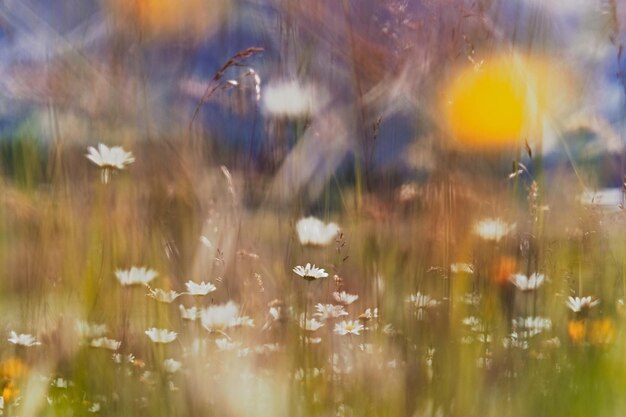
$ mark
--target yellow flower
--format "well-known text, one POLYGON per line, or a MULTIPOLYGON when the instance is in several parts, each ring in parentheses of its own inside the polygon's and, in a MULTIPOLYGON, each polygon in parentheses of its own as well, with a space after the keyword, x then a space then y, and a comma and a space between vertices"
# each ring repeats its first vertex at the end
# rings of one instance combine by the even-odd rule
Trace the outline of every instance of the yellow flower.
POLYGON ((448 87, 449 105, 445 114, 452 133, 460 143, 484 146, 496 146, 513 142, 519 139, 523 129, 527 111, 524 96, 522 74, 513 66, 511 61, 507 59, 498 59, 487 63, 480 68, 471 67, 462 71, 456 80, 448 87))
POLYGON ((563 111, 562 107, 568 105, 568 95, 571 89, 569 83, 570 77, 549 60, 512 54, 505 54, 498 56, 486 57, 483 62, 462 68, 445 87, 442 96, 443 114, 450 134, 459 146, 484 149, 497 149, 512 145, 530 135, 537 136, 541 131, 543 118, 552 116, 563 111))
POLYGON ((589 341, 592 345, 601 345, 610 344, 614 340, 615 330, 615 326, 613 321, 609 318, 603 318, 591 322, 590 330, 588 335, 589 341))
POLYGON ((27 375, 29 369, 28 365, 18 358, 14 357, 10 357, 0 362, 0 378, 2 381, 2 396, 5 403, 9 402, 19 396, 19 389, 16 387, 19 380, 27 375))
POLYGON ((18 379, 26 375, 28 371, 28 367, 23 361, 15 357, 11 357, 0 362, 0 377, 4 379, 18 379))

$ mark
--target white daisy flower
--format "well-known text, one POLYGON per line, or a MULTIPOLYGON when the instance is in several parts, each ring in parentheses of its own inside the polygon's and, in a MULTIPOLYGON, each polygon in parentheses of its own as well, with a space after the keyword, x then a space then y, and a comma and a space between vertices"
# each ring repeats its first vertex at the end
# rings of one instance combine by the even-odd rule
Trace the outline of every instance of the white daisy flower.
POLYGON ((412 294, 408 296, 405 300, 412 305, 417 308, 431 308, 436 307, 440 302, 436 300, 431 297, 431 296, 424 294, 418 291, 416 294, 412 294))
POLYGON ((463 318, 462 322, 464 325, 469 327, 472 332, 483 333, 484 333, 486 329, 482 322, 480 318, 474 316, 471 316, 463 318))
POLYGON ((531 337, 541 333, 541 332, 550 330, 552 327, 552 322, 550 319, 542 317, 527 317, 523 318, 518 318, 513 320, 513 325, 514 329, 522 331, 518 332, 524 336, 531 337))
POLYGON ((119 353, 113 353, 112 355, 112 359, 116 364, 120 364, 122 361, 122 355, 119 353))
POLYGON ((324 323, 318 321, 314 318, 306 320, 306 324, 303 316, 302 316, 299 324, 301 328, 307 331, 312 332, 313 332, 324 326, 324 323))
POLYGON ((108 329, 106 324, 97 324, 89 323, 85 321, 81 320, 76 320, 75 327, 76 331, 81 339, 89 339, 102 337, 107 333, 108 329))
POLYGON ((250 354, 251 350, 250 348, 242 348, 237 350, 236 354, 238 358, 242 358, 246 357, 250 354))
POLYGON ((162 289, 154 289, 150 288, 148 296, 160 302, 165 303, 171 303, 177 298, 181 295, 181 294, 173 290, 166 291, 162 289))
POLYGON ((362 352, 369 354, 373 354, 375 351, 374 345, 370 343, 362 343, 358 345, 359 350, 362 352))
POLYGON ((543 274, 534 273, 529 277, 523 274, 514 274, 509 278, 512 283, 518 288, 523 291, 530 291, 538 289, 544 282, 545 278, 543 274))
POLYGON ((131 163, 135 160, 131 152, 126 152, 121 146, 115 146, 110 148, 100 142, 97 149, 93 147, 88 147, 88 152, 85 156, 95 164, 102 168, 102 182, 107 184, 111 171, 116 170, 122 170, 127 165, 131 163))
POLYGON ((349 305, 358 300, 359 296, 347 293, 344 291, 340 292, 333 292, 333 296, 336 301, 345 305, 349 305))
POLYGON ((479 357, 476 361, 476 366, 481 369, 491 369, 493 363, 493 359, 491 356, 491 352, 487 351, 484 356, 479 357))
POLYGON ((36 340, 36 339, 33 335, 27 334, 18 334, 14 331, 10 331, 8 341, 13 344, 28 347, 40 345, 42 344, 36 340))
POLYGON ((135 161, 131 152, 126 152, 121 146, 114 146, 110 148, 104 144, 100 143, 97 150, 93 147, 88 147, 88 153, 86 154, 87 158, 97 165, 102 168, 111 168, 121 170, 127 165, 135 161))
POLYGON ((462 302, 467 305, 478 307, 480 303, 481 298, 480 294, 476 293, 465 293, 460 298, 461 302, 462 302))
POLYGON ((146 285, 154 279, 158 274, 157 272, 151 269, 147 269, 146 267, 137 267, 133 266, 130 270, 117 270, 115 274, 120 283, 124 286, 137 285, 146 285))
POLYGON ((253 322, 250 318, 243 316, 239 316, 239 307, 234 302, 230 301, 227 304, 211 306, 204 309, 200 312, 200 316, 203 327, 209 331, 222 331, 230 327, 243 326, 253 327, 253 322))
POLYGON ((314 217, 310 216, 299 220, 296 224, 296 229, 300 243, 303 245, 324 246, 333 242, 339 231, 338 225, 334 223, 330 223, 326 224, 322 221, 314 217))
POLYGON ((269 310, 269 314, 271 318, 275 321, 278 321, 282 319, 283 317, 282 307, 278 306, 279 307, 270 307, 269 310))
POLYGON ((163 369, 168 373, 175 373, 182 368, 182 363, 172 358, 168 358, 163 361, 163 369))
POLYGON ((377 319, 378 317, 378 308, 374 308, 373 311, 371 308, 367 308, 359 317, 360 320, 368 321, 372 319, 377 319))
POLYGON ((72 383, 67 380, 63 378, 60 377, 55 379, 52 382, 52 386, 58 388, 67 389, 69 385, 73 385, 72 383))
POLYGON ((254 320, 251 318, 247 316, 242 316, 238 317, 232 322, 231 327, 254 327, 254 320))
POLYGON ((261 355, 264 355, 272 353, 280 352, 281 348, 280 344, 276 343, 267 343, 262 345, 254 347, 254 352, 261 355))
POLYGON ((144 332, 151 340, 152 342, 157 343, 161 343, 165 344, 173 342, 177 338, 177 334, 176 332, 165 329, 150 328, 144 332))
POLYGON ((343 316, 347 316, 349 314, 344 310, 344 306, 340 305, 324 304, 319 303, 314 306, 317 312, 313 315, 319 317, 319 319, 323 321, 336 318, 343 316))
POLYGON ((239 314, 239 310, 237 305, 231 301, 225 304, 207 307, 200 312, 200 316, 203 327, 210 331, 221 330, 231 327, 232 323, 236 320, 239 314))
POLYGON ((322 338, 320 337, 313 337, 305 336, 303 339, 301 336, 300 340, 302 340, 307 344, 320 344, 322 340, 322 338))
POLYGON ((199 238, 201 243, 207 248, 212 249, 213 247, 213 245, 209 239, 205 236, 202 236, 199 238))
POLYGON ((594 191, 590 190, 586 190, 578 196, 578 199, 583 205, 595 207, 609 211, 616 212, 620 211, 624 204, 624 191, 622 187, 618 188, 610 188, 594 191))
POLYGON ((296 80, 282 80, 269 83, 265 89, 262 102, 262 108, 264 112, 272 116, 294 118, 313 113, 324 104, 326 100, 323 93, 312 84, 304 84, 296 80))
POLYGON ((318 268, 314 265, 307 263, 305 267, 299 266, 293 267, 293 272, 305 279, 305 280, 310 281, 328 277, 328 273, 322 268, 318 268))
POLYGON ((215 343, 218 349, 222 351, 229 351, 237 349, 241 346, 241 343, 235 342, 232 341, 226 338, 220 338, 215 340, 215 343))
POLYGON ((386 323, 382 330, 382 331, 384 334, 392 336, 397 334, 397 332, 391 323, 386 323))
POLYGON ((426 310, 433 308, 439 305, 439 301, 435 300, 431 296, 423 294, 418 291, 416 294, 412 294, 407 297, 405 301, 411 304, 416 308, 417 318, 418 320, 422 320, 425 318, 426 310))
POLYGON ((570 296, 567 301, 566 304, 569 309, 576 313, 582 312, 588 310, 593 307, 599 304, 600 301, 597 299, 594 300, 591 296, 581 297, 572 297, 570 296))
POLYGON ((487 218, 476 223, 473 228, 474 233, 485 240, 497 242, 510 233, 515 229, 516 224, 509 224, 500 219, 487 218))
POLYGON ((121 345, 121 341, 116 341, 118 340, 110 339, 105 337, 101 337, 96 339, 91 340, 89 346, 97 348, 103 348, 111 350, 118 350, 121 345))
POLYGON ((543 341, 542 345, 545 347, 550 348, 559 348, 561 345, 560 339, 557 337, 556 337, 543 341))
POLYGON ((179 309, 181 314, 181 318, 185 320, 189 320, 194 321, 200 316, 200 312, 198 308, 194 306, 190 308, 186 308, 182 305, 179 305, 179 309))
POLYGON ((345 335, 350 334, 359 335, 365 328, 359 321, 355 320, 350 320, 348 321, 344 321, 335 324, 334 332, 341 335, 345 335))
POLYGON ((452 273, 465 274, 473 274, 474 270, 474 266, 472 264, 468 263, 454 263, 450 265, 450 269, 452 273))
POLYGON ((524 336, 519 334, 516 332, 512 332, 509 336, 502 339, 503 346, 506 348, 516 348, 524 350, 528 349, 529 345, 527 340, 524 336))
POLYGON ((187 293, 191 295, 199 295, 201 296, 206 295, 217 290, 217 287, 211 283, 205 283, 204 281, 199 284, 192 281, 189 281, 185 284, 187 288, 187 293))
POLYGON ((316 368, 309 368, 307 369, 299 368, 293 373, 293 378, 298 381, 302 381, 305 377, 312 378, 316 378, 324 374, 324 369, 316 368))

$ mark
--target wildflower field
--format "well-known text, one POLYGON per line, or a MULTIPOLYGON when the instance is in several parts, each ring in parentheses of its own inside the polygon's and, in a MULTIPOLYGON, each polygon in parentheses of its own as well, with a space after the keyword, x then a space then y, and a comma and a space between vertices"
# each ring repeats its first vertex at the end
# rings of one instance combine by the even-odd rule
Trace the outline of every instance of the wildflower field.
POLYGON ((615 0, 540 2, 536 0, 318 0, 93 0, 25 0, 0 2, 0 307, 0 414, 8 416, 391 416, 430 417, 626 416, 626 154, 624 150, 626 2, 615 0))

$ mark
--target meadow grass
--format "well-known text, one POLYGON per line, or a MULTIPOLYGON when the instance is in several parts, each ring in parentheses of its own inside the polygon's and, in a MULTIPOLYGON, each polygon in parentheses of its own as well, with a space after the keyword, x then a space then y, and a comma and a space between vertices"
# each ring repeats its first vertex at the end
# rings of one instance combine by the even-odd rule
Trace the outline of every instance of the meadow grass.
MULTIPOLYGON (((314 245, 302 245, 295 224, 308 213, 302 201, 247 207, 243 202, 245 177, 197 158, 169 162, 170 170, 155 162, 164 148, 133 147, 135 161, 102 182, 100 168, 72 149, 44 151, 26 139, 13 146, 14 172, 3 181, 2 205, 3 325, 8 338, 10 331, 33 335, 36 342, 4 339, 1 367, 5 413, 12 415, 122 414, 181 415, 564 415, 619 415, 623 373, 623 213, 582 206, 574 199, 558 211, 533 209, 533 198, 550 205, 549 198, 527 181, 501 182, 497 194, 483 195, 483 203, 471 205, 461 193, 438 194, 437 187, 454 190, 452 182, 432 183, 429 205, 414 201, 377 201, 372 194, 357 208, 353 185, 345 184, 324 209, 320 216, 340 226, 324 237, 315 224, 302 231, 314 245), (158 275, 134 285, 123 285, 115 275, 133 266, 147 266, 158 275), (337 317, 320 314, 319 304, 343 305, 332 293, 342 290, 359 298, 336 309, 337 317), (327 272, 308 281, 291 270, 310 261, 327 272), (155 343, 145 334, 148 328, 172 330, 175 340, 155 343), (183 293, 169 304, 147 296, 150 288, 183 293), (213 283, 206 295, 188 295, 187 281, 213 283), (50 155, 59 155, 54 163, 73 167, 73 175, 55 174, 50 155), (579 309, 566 305, 569 296, 591 296, 579 309), (543 278, 534 284, 523 284, 533 272, 543 278), (179 305, 197 310, 184 320, 179 305), (316 319, 310 330, 303 329, 304 318, 316 319), (537 193, 529 201, 524 198, 527 192, 537 193)), ((174 144, 181 149, 188 145, 180 140, 174 144)))
MULTIPOLYGON (((145 0, 140 10, 116 1, 110 4, 113 37, 110 70, 99 73, 122 98, 95 88, 91 96, 70 96, 70 105, 51 94, 46 106, 55 129, 45 140, 36 121, 26 118, 0 136, 0 336, 0 414, 11 416, 358 416, 513 416, 622 416, 625 405, 626 227, 623 206, 581 199, 580 191, 600 182, 599 162, 579 161, 568 150, 565 164, 545 163, 539 126, 558 112, 552 98, 567 82, 553 74, 555 60, 533 57, 526 50, 550 44, 535 33, 510 33, 479 7, 461 8, 463 2, 423 2, 417 13, 402 3, 354 5, 351 1, 307 7, 287 0, 274 7, 280 48, 270 51, 255 45, 228 54, 206 82, 168 77, 149 65, 152 54, 170 52, 183 63, 200 38, 210 38, 218 22, 237 10, 236 2, 220 1, 210 19, 201 0, 177 9, 159 0, 145 0), (395 156, 415 168, 409 173, 384 159, 383 133, 394 132, 397 114, 410 118, 412 140, 395 156), (224 117, 253 116, 250 143, 236 143, 239 125, 211 131, 203 117, 214 113, 224 117), (254 67, 264 52, 280 56, 277 73, 298 73, 269 86, 254 67), (191 108, 158 102, 164 78, 198 100, 191 108), (474 104, 483 100, 497 111, 495 119, 474 104), (269 138, 255 149, 256 131, 263 130, 269 138), (459 70, 461 81, 446 85, 459 70), (80 132, 90 139, 69 140, 80 132)), ((80 49, 62 57, 82 75, 84 57, 80 49)))

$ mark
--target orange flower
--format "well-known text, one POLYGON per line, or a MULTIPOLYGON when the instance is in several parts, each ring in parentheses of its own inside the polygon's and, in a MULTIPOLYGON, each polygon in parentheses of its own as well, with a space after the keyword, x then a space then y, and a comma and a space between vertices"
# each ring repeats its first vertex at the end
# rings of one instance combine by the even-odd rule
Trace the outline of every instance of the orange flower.
POLYGON ((139 28, 146 36, 163 37, 191 36, 195 37, 204 35, 218 25, 220 17, 226 12, 229 0, 187 0, 183 1, 163 0, 108 0, 114 14, 120 21, 134 28, 139 28))
POLYGON ((4 386, 2 390, 2 396, 4 400, 4 403, 9 402, 15 398, 19 395, 19 389, 18 389, 13 381, 8 381, 4 386))
POLYGON ((492 277, 493 282, 499 285, 503 285, 509 281, 509 277, 517 271, 517 262, 516 258, 509 256, 502 256, 499 260, 493 267, 492 274, 491 279, 492 277))
POLYGON ((580 344, 584 342, 586 333, 586 324, 584 320, 570 320, 568 324, 568 334, 572 343, 576 344, 580 344))

